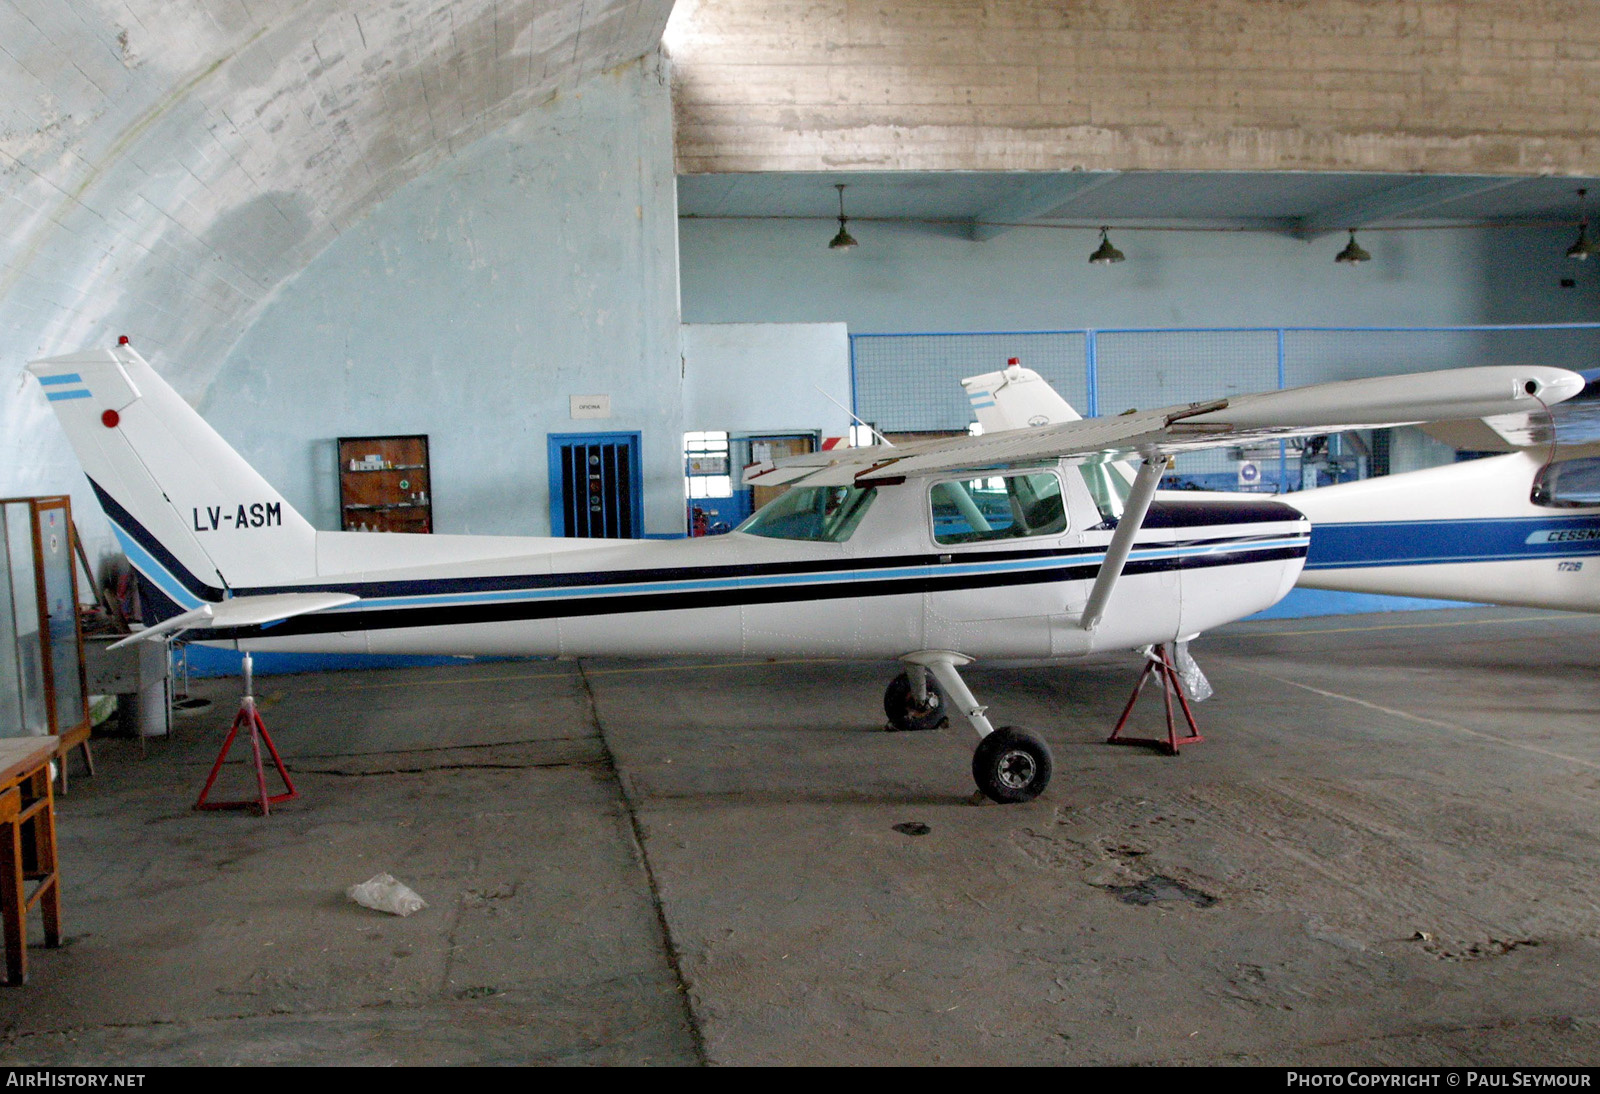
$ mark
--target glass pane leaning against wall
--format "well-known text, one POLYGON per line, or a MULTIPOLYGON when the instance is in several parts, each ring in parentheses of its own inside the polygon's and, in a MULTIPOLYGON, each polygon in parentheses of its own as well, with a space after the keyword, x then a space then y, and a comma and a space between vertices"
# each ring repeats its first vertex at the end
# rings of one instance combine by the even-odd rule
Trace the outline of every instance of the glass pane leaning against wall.
POLYGON ((48 636, 55 703, 56 731, 63 733, 85 721, 87 713, 83 682, 74 573, 75 559, 69 511, 63 501, 55 500, 34 505, 37 540, 44 577, 46 619, 44 629, 48 636))
POLYGON ((13 684, 15 712, 0 706, 0 736, 45 735, 49 726, 33 547, 31 507, 25 502, 9 502, 0 508, 0 523, 4 536, 6 565, 4 602, 0 606, 8 609, 0 623, 0 691, 13 684))

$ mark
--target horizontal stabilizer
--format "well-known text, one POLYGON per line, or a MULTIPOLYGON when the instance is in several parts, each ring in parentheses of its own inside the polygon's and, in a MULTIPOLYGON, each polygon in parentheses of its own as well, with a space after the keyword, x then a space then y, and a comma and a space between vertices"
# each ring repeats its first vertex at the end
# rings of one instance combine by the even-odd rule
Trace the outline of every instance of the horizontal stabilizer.
POLYGON ((112 645, 109 649, 116 649, 134 642, 159 638, 178 631, 227 629, 263 625, 348 604, 360 600, 358 596, 345 593, 316 592, 312 593, 285 593, 239 597, 213 603, 207 603, 138 632, 112 645))

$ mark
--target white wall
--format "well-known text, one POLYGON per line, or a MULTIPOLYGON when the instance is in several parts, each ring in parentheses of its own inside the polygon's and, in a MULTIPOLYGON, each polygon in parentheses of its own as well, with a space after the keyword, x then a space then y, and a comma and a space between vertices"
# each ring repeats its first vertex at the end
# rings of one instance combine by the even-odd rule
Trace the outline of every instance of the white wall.
POLYGON ((745 324, 691 324, 682 327, 684 430, 722 430, 732 433, 822 431, 824 436, 845 435, 851 420, 845 409, 851 405, 848 327, 843 323, 745 324))

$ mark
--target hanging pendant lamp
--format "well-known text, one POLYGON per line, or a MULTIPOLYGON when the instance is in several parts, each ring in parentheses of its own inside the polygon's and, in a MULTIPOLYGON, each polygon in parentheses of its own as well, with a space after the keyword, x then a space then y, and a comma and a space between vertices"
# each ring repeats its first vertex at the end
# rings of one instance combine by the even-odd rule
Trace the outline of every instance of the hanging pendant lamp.
POLYGON ((845 251, 857 247, 859 243, 847 232, 847 224, 848 218, 845 214, 843 194, 846 184, 835 184, 839 198, 839 230, 828 245, 831 250, 845 251))
POLYGON ((1109 241, 1107 228, 1103 227, 1101 231, 1101 239, 1099 247, 1089 257, 1090 264, 1108 265, 1125 261, 1126 256, 1109 241))

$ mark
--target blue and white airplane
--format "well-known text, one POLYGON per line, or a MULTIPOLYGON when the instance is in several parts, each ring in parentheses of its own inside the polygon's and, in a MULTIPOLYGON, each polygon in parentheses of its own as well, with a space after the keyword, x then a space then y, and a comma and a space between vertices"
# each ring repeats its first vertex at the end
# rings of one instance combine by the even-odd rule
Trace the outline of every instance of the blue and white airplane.
POLYGON ((1255 439, 1515 412, 1572 395, 1582 379, 1555 367, 1486 368, 1329 384, 1083 421, 1029 370, 1014 368, 965 381, 986 435, 813 453, 754 470, 746 480, 790 488, 727 536, 665 542, 316 531, 127 345, 39 361, 29 366, 69 438, 128 558, 163 602, 148 638, 177 633, 246 651, 645 657, 676 655, 898 659, 906 668, 888 686, 884 704, 893 726, 921 729, 943 724, 948 703, 977 731, 972 773, 980 790, 996 802, 1030 801, 1050 780, 1052 760, 1042 739, 1023 729, 993 726, 957 671, 976 659, 1047 662, 1180 640, 1270 606, 1292 587, 1306 555, 1309 527, 1301 513, 1279 502, 1233 496, 1164 495, 1155 489, 1171 453, 1255 439), (1107 461, 1125 456, 1141 461, 1130 475, 1107 461))
POLYGON ((1295 493, 1291 502, 1314 522, 1311 548, 1298 584, 1303 587, 1591 612, 1600 611, 1600 447, 1588 418, 1596 403, 1586 397, 1558 409, 1552 422, 1449 423, 1429 431, 1463 448, 1507 451, 1500 455, 1295 493))

